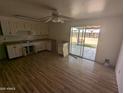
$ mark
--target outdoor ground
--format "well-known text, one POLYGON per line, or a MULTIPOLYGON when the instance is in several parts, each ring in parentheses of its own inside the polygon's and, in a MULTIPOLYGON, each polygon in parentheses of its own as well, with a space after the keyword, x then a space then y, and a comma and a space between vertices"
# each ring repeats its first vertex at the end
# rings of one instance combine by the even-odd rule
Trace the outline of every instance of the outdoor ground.
MULTIPOLYGON (((96 50, 97 45, 98 41, 98 38, 85 38, 85 44, 81 44, 77 44, 77 38, 76 37, 72 37, 72 39, 70 47, 70 53, 80 56, 84 58, 90 59, 91 60, 95 60, 96 50)), ((80 39, 80 43, 81 43, 82 39, 81 37, 80 39)))

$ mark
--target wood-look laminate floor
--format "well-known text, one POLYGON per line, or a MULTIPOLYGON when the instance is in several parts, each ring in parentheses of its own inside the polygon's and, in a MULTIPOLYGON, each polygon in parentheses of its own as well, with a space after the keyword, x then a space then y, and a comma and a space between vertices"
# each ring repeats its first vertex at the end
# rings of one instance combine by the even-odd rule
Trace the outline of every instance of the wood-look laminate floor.
POLYGON ((65 58, 59 56, 55 54, 48 52, 43 52, 35 55, 31 55, 24 57, 12 60, 8 62, 1 62, 0 65, 0 93, 118 93, 115 77, 115 74, 113 70, 93 62, 78 58, 76 59, 70 56, 65 58), (15 88, 15 90, 10 90, 13 88, 15 88), (6 88, 6 89, 7 90, 5 90, 1 88, 6 88), (7 88, 11 88, 9 89, 7 89, 7 88))

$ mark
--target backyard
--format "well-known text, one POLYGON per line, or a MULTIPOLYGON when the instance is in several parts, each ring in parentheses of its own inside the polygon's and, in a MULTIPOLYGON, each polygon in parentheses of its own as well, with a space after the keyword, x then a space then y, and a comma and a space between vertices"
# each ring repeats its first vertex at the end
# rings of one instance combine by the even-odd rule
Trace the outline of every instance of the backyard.
POLYGON ((83 45, 83 37, 81 38, 79 38, 79 42, 77 41, 77 37, 72 37, 71 39, 71 43, 75 45, 76 44, 80 45, 83 46, 81 45, 88 47, 96 48, 97 46, 98 38, 90 38, 86 37, 85 39, 85 43, 83 45))
POLYGON ((95 60, 96 50, 97 45, 98 41, 98 38, 91 38, 87 37, 85 38, 85 42, 83 45, 83 38, 79 38, 79 42, 76 37, 72 37, 71 41, 72 39, 70 47, 70 53, 80 56, 87 59, 94 60, 95 60))

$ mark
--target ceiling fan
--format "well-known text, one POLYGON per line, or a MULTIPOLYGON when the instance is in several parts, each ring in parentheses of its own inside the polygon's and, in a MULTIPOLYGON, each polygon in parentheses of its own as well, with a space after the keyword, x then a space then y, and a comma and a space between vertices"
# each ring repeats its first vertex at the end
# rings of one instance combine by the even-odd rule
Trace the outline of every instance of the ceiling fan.
POLYGON ((60 11, 59 13, 56 9, 54 10, 53 10, 50 16, 47 16, 40 19, 42 22, 42 19, 45 23, 49 22, 60 23, 64 23, 66 21, 72 20, 73 18, 62 15, 61 15, 60 11))
POLYGON ((51 15, 49 16, 44 17, 39 19, 30 17, 28 16, 18 15, 14 15, 14 17, 22 19, 36 21, 48 23, 49 22, 60 23, 64 23, 66 21, 72 20, 73 18, 62 15, 60 14, 62 13, 58 12, 58 10, 53 8, 47 7, 45 5, 45 8, 51 11, 51 15))

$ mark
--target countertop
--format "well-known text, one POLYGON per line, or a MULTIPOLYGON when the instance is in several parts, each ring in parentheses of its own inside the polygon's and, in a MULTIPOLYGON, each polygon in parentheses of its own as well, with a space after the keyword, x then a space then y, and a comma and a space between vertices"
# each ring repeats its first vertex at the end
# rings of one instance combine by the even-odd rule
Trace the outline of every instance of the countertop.
POLYGON ((44 39, 39 39, 27 40, 20 40, 8 41, 4 40, 3 42, 1 41, 0 40, 0 45, 4 45, 3 44, 7 45, 14 44, 23 43, 27 43, 27 41, 34 42, 47 40, 53 40, 48 38, 42 38, 44 39))

